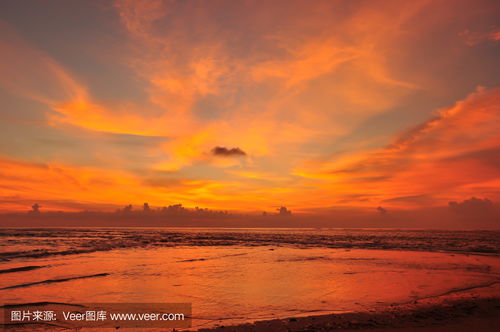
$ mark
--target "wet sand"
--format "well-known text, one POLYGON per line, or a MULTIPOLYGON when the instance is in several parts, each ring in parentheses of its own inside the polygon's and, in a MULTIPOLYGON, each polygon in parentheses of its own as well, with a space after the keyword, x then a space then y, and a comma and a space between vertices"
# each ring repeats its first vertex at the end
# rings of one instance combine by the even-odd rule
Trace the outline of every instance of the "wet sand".
POLYGON ((312 316, 270 320, 232 326, 221 326, 214 328, 197 330, 201 332, 211 332, 215 331, 236 332, 293 332, 336 331, 411 332, 468 332, 472 331, 491 332, 499 331, 500 325, 500 288, 499 283, 491 286, 471 291, 470 290, 416 301, 409 303, 397 305, 393 305, 381 310, 369 310, 365 312, 358 312, 312 316))
MULTIPOLYGON (((47 301, 72 305, 98 303, 191 303, 193 310, 191 331, 227 326, 218 330, 231 331, 312 331, 375 329, 393 331, 398 328, 428 330, 448 325, 461 326, 487 325, 499 314, 496 308, 500 293, 500 246, 498 232, 455 232, 376 230, 216 230, 120 229, 60 229, 56 230, 5 230, 0 240, 0 302, 22 306, 47 301)), ((487 327, 473 330, 487 331, 487 327)), ((34 330, 31 324, 26 330, 34 330)))

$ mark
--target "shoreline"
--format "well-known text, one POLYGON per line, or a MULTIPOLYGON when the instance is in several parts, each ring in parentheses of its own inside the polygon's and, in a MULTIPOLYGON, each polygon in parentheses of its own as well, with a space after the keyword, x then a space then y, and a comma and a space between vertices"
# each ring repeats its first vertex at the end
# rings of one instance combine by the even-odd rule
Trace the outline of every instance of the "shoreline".
POLYGON ((497 283, 493 285, 474 290, 458 291, 456 293, 415 300, 411 302, 402 304, 392 304, 379 309, 372 309, 365 311, 334 314, 315 315, 258 321, 230 326, 221 325, 213 328, 201 328, 195 331, 202 332, 224 331, 229 332, 274 332, 357 331, 398 332, 422 332, 427 331, 438 332, 479 331, 484 332, 497 331, 500 324, 500 285, 497 283))

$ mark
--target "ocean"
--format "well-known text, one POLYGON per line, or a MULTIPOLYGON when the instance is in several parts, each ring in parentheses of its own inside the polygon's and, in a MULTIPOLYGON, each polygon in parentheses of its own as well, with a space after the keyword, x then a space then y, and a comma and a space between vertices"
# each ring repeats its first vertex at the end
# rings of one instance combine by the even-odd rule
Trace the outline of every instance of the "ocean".
POLYGON ((217 228, 5 228, 0 230, 0 302, 21 304, 48 301, 71 304, 86 303, 192 303, 193 329, 296 316, 368 310, 500 283, 500 231, 460 231, 377 229, 239 229, 217 228))

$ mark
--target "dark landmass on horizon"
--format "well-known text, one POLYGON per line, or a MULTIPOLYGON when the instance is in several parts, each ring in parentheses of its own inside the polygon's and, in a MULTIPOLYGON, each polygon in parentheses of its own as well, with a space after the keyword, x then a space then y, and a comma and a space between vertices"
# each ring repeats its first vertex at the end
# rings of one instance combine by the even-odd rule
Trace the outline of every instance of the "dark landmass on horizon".
POLYGON ((7 227, 232 227, 236 228, 247 227, 281 227, 288 228, 301 227, 326 228, 330 227, 355 228, 423 228, 446 229, 500 229, 500 204, 489 201, 491 200, 472 197, 461 202, 449 202, 448 206, 403 210, 390 210, 380 206, 375 208, 357 208, 335 207, 309 212, 295 213, 283 206, 272 212, 241 213, 201 208, 186 208, 179 204, 162 207, 150 207, 148 203, 144 203, 140 209, 136 209, 130 204, 113 212, 87 211, 74 212, 52 211, 42 211, 41 206, 37 204, 32 205, 32 210, 22 213, 8 213, 0 214, 0 227, 7 227))

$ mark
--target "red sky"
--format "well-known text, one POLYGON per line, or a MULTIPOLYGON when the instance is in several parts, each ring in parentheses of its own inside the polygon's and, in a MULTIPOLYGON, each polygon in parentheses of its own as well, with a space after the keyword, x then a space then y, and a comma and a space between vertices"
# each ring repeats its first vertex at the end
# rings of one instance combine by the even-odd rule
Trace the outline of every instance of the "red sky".
POLYGON ((273 1, 48 1, 5 1, 0 4, 0 211, 22 211, 38 201, 48 210, 113 210, 118 206, 147 202, 154 207, 175 204, 241 211, 272 210, 283 204, 297 212, 336 207, 407 209, 446 206, 450 200, 462 201, 474 196, 500 202, 500 3, 496 1, 273 1))

